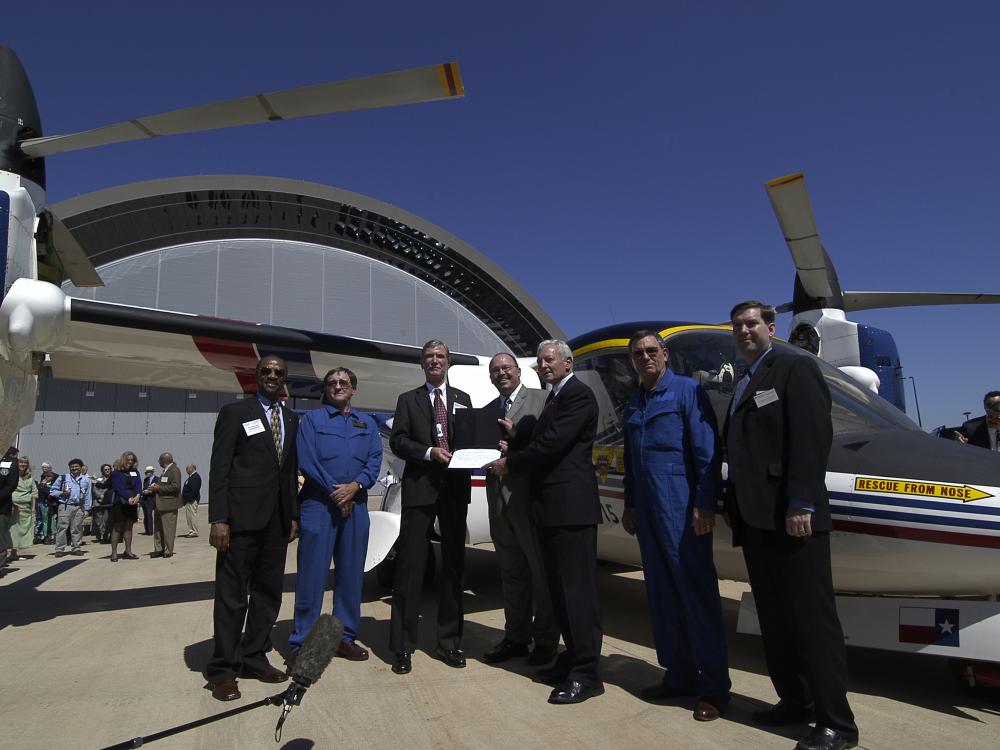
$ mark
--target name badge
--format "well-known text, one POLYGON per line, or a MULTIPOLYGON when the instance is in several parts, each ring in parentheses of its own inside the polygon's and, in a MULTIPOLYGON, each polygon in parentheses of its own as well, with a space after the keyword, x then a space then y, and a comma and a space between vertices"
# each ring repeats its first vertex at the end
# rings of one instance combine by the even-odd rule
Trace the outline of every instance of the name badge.
POLYGON ((468 408, 464 405, 457 402, 453 404, 453 414, 457 412, 458 411, 456 410, 468 408))
POLYGON ((248 437, 264 432, 266 430, 260 418, 244 422, 242 426, 245 432, 248 437))
POLYGON ((754 396, 754 401, 757 407, 760 408, 771 403, 779 401, 779 398, 775 390, 772 388, 765 391, 757 391, 754 396))
POLYGON ((12 466, 12 462, 10 461, 0 461, 0 468, 3 468, 8 469, 12 466))
POLYGON ((136 471, 130 471, 129 474, 134 477, 138 477, 138 472, 136 471))
POLYGON ((159 481, 163 483, 168 483, 169 481, 168 476, 166 475, 162 475, 164 476, 160 477, 159 481))
POLYGON ((359 419, 354 419, 353 422, 353 426, 357 428, 363 428, 366 426, 365 422, 359 419))

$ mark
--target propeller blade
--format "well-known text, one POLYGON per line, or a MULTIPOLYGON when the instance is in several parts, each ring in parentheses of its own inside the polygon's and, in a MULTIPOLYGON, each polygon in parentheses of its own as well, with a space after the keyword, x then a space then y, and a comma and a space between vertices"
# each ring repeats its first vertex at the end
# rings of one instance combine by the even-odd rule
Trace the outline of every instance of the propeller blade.
POLYGON ((146 138, 187 133, 271 121, 432 101, 464 96, 464 88, 457 63, 452 62, 336 82, 332 82, 206 104, 121 122, 82 132, 29 139, 20 143, 21 151, 33 158, 146 138))
POLYGON ((64 273, 77 288, 102 287, 104 283, 86 253, 63 222, 48 209, 44 209, 40 215, 41 219, 37 236, 39 243, 43 244, 48 253, 55 256, 64 273))
POLYGON ((821 245, 803 174, 797 173, 766 182, 766 190, 796 268, 801 285, 808 296, 819 299, 835 296, 829 280, 826 255, 821 245))
POLYGON ((848 311, 914 306, 977 304, 1000 304, 1000 294, 968 293, 903 292, 848 291, 844 293, 844 309, 848 311))

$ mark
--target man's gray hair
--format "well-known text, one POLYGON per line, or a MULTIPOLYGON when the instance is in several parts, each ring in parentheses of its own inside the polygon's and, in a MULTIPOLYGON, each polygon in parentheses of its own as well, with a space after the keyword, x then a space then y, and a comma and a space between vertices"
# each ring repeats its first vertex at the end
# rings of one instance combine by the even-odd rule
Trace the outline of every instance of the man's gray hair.
POLYGON ((564 340, 558 339, 551 339, 549 340, 543 340, 538 346, 536 352, 536 357, 543 349, 551 347, 556 349, 562 357, 572 359, 572 350, 564 340))

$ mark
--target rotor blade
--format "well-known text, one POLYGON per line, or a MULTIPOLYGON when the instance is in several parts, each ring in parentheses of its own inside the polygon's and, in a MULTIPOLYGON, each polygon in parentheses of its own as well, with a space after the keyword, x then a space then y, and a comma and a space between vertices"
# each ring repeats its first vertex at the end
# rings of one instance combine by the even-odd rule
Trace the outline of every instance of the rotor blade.
POLYGON ((32 158, 152 137, 180 134, 271 121, 431 101, 464 96, 464 88, 457 63, 452 62, 336 82, 332 82, 206 104, 121 122, 82 132, 24 140, 20 145, 21 150, 32 158))
POLYGON ((1000 294, 970 293, 903 292, 844 291, 844 307, 846 311, 912 306, 979 304, 1000 304, 1000 294))
POLYGON ((49 209, 43 210, 44 222, 48 231, 44 241, 48 252, 55 255, 66 276, 79 288, 96 287, 105 285, 86 253, 63 222, 49 209))
POLYGON ((796 268, 799 279, 805 292, 811 297, 819 299, 834 296, 829 281, 825 254, 821 245, 809 197, 806 188, 803 173, 797 173, 766 182, 766 190, 796 268))

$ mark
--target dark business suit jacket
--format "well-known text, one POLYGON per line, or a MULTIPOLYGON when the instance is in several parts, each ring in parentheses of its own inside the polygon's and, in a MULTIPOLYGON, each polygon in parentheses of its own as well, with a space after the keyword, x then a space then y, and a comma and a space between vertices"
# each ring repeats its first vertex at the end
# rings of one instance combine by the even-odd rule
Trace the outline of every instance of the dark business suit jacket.
MULTIPOLYGON (((726 422, 725 430, 729 470, 727 508, 733 517, 757 529, 768 530, 784 529, 789 498, 801 499, 815 506, 811 524, 814 531, 830 531, 832 527, 828 495, 825 483, 826 467, 832 443, 831 406, 829 391, 816 364, 808 357, 781 353, 772 350, 761 362, 746 388, 740 402, 726 422), (756 402, 769 399, 771 390, 778 398, 760 406, 756 402)), ((733 538, 738 542, 738 525, 733 538)))
POLYGON ((969 444, 992 450, 988 429, 987 418, 984 416, 965 422, 958 430, 968 439, 969 444))
POLYGON ((512 474, 530 473, 533 493, 536 503, 534 510, 535 522, 542 526, 581 526, 601 523, 601 515, 597 480, 592 457, 593 446, 598 418, 598 406, 591 389, 575 376, 568 380, 555 398, 542 410, 528 444, 510 453, 507 463, 512 474))
POLYGON ((281 409, 284 439, 282 461, 280 468, 269 423, 258 398, 255 394, 240 401, 228 404, 221 409, 216 422, 210 469, 209 496, 209 522, 227 520, 233 532, 260 530, 267 526, 278 502, 280 522, 287 533, 290 529, 291 521, 298 518, 298 510, 295 443, 299 417, 286 406, 281 409), (252 436, 247 435, 243 424, 260 419, 265 429, 252 436))
MULTIPOLYGON (((450 471, 443 465, 435 461, 425 461, 424 457, 429 446, 436 446, 433 409, 425 384, 417 388, 403 393, 398 398, 390 439, 390 447, 395 455, 405 460, 401 491, 403 508, 436 504, 441 492, 448 492, 453 501, 469 504, 471 496, 470 474, 463 471, 450 471)), ((446 391, 449 436, 454 436, 454 412, 456 403, 471 409, 471 400, 468 394, 448 384, 446 391)))

